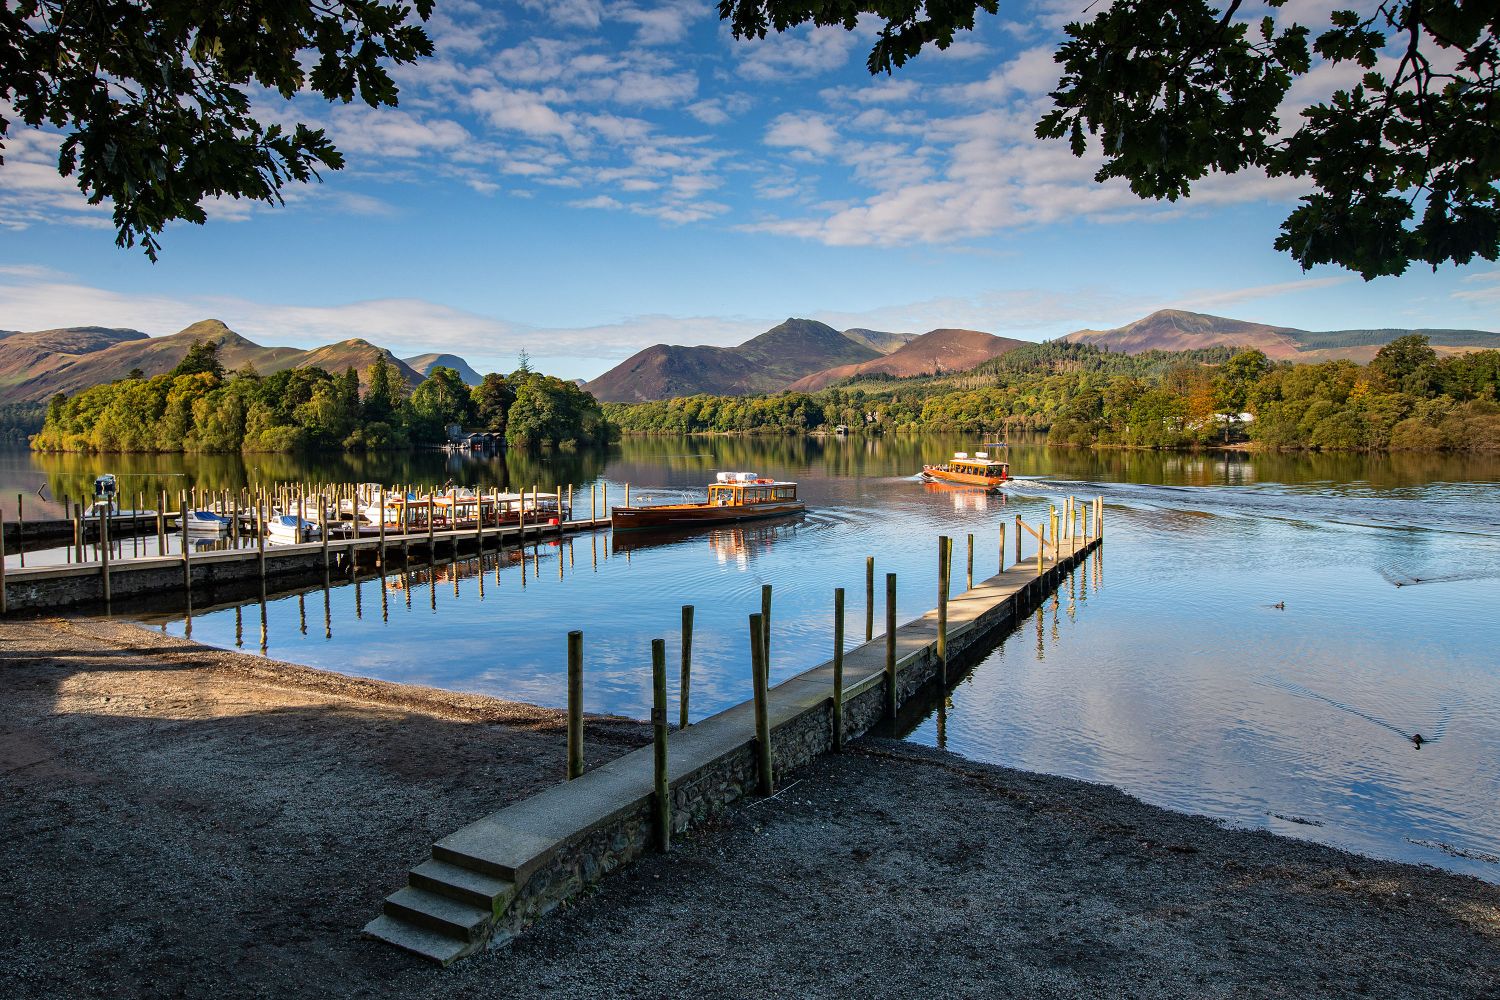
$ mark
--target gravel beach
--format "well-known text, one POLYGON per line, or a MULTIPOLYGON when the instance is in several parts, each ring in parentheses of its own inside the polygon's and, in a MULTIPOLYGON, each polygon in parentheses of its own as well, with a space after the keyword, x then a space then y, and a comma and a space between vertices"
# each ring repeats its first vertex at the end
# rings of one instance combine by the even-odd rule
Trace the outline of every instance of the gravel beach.
MULTIPOLYGON (((1151 807, 1111 788, 979 764, 910 744, 868 738, 801 771, 772 799, 749 801, 662 856, 650 857, 549 918, 514 945, 439 971, 358 934, 434 838, 560 779, 564 737, 560 713, 489 699, 349 678, 204 647, 123 623, 50 619, 0 623, 0 771, 0 862, 8 876, 0 886, 0 995, 18 998, 76 996, 662 996, 1403 997, 1500 996, 1500 888, 1465 876, 1368 858, 1151 807)), ((646 728, 627 719, 590 721, 587 757, 595 765, 646 740, 646 728)))

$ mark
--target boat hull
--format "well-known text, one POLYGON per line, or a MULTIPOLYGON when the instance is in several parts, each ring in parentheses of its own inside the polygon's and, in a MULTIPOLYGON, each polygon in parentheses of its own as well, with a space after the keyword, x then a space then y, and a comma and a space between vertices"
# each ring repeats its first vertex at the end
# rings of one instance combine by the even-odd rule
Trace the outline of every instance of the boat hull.
POLYGON ((734 506, 694 505, 665 505, 650 507, 614 507, 611 511, 611 528, 615 531, 681 529, 722 525, 804 513, 807 507, 800 501, 784 502, 734 506))
POLYGON ((925 481, 970 486, 977 486, 989 488, 998 488, 1008 480, 1008 476, 987 476, 957 472, 930 467, 924 467, 922 477, 925 481))

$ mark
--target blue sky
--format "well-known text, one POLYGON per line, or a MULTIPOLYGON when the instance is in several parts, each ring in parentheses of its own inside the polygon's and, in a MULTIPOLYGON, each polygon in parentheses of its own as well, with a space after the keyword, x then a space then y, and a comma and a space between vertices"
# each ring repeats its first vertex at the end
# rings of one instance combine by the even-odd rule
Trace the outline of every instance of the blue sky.
MULTIPOLYGON (((0 329, 107 324, 166 334, 209 316, 260 342, 307 347, 359 335, 405 354, 454 350, 482 370, 510 370, 521 348, 549 372, 591 378, 651 342, 734 344, 789 316, 903 332, 958 325, 1036 341, 1086 327, 1113 327, 1167 305, 1310 329, 1385 326, 1500 328, 1500 268, 1488 263, 1368 282, 1334 268, 1305 272, 1270 246, 1300 188, 1252 174, 1205 179, 1189 202, 1157 205, 1091 179, 1096 162, 1030 136, 1058 74, 1050 56, 1063 23, 1080 15, 1085 0, 1008 4, 945 52, 927 51, 893 77, 872 78, 863 67, 874 29, 800 29, 756 43, 733 40, 708 0, 438 0, 435 58, 397 72, 403 95, 399 109, 264 100, 265 117, 325 126, 348 158, 348 168, 288 194, 286 207, 215 203, 208 225, 171 227, 160 264, 114 247, 106 211, 91 207, 53 169, 56 136, 13 132, 0 173, 0 329)), ((1330 90, 1348 75, 1322 66, 1297 87, 1289 111, 1330 90)), ((1287 8, 1315 25, 1330 6, 1294 1, 1287 8)))

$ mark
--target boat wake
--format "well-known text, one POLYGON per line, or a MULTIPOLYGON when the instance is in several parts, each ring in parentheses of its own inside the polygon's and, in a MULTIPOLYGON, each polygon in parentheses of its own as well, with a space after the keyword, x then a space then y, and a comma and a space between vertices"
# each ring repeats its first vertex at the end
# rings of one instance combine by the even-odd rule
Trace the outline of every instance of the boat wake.
MULTIPOLYGON (((1185 486, 1083 481, 1040 477, 1018 477, 1004 484, 1006 491, 1019 496, 1051 497, 1070 494, 1084 499, 1102 495, 1109 506, 1148 511, 1167 510, 1226 517, 1267 518, 1326 526, 1390 529, 1500 536, 1500 505, 1495 504, 1494 488, 1486 484, 1440 484, 1398 496, 1358 488, 1334 490, 1323 485, 1291 488, 1282 484, 1185 486)), ((1395 585, 1446 580, 1450 576, 1394 573, 1386 578, 1395 585)), ((1485 568, 1453 579, 1488 579, 1500 573, 1500 568, 1485 568)))

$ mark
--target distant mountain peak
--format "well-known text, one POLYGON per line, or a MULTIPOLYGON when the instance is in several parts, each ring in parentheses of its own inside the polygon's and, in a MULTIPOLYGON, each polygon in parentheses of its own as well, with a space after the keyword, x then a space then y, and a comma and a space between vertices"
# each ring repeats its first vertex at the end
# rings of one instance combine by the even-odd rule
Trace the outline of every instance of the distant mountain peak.
POLYGON ((1500 334, 1469 330, 1347 330, 1319 333, 1176 309, 1162 309, 1112 330, 1079 330, 1062 338, 1068 341, 1090 343, 1114 351, 1136 354, 1152 350, 1177 351, 1222 346, 1257 349, 1276 360, 1322 361, 1341 357, 1366 363, 1383 344, 1412 332, 1429 334, 1434 348, 1444 353, 1500 346, 1500 334))
POLYGON ((854 341, 828 325, 814 320, 792 317, 736 347, 652 345, 587 384, 588 389, 602 401, 641 401, 699 394, 740 395, 780 391, 800 377, 836 365, 861 362, 881 356, 878 351, 854 341))

